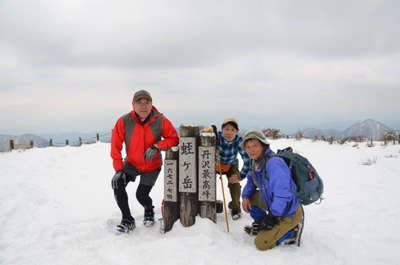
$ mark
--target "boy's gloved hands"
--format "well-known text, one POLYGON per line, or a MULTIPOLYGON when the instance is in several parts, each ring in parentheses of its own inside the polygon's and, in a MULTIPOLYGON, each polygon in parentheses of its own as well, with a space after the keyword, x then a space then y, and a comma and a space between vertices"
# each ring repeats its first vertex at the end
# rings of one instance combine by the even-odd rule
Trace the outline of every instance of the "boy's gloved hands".
POLYGON ((274 216, 270 213, 267 214, 267 215, 260 220, 258 222, 259 226, 259 230, 271 230, 275 225, 279 223, 279 222, 278 218, 274 216))

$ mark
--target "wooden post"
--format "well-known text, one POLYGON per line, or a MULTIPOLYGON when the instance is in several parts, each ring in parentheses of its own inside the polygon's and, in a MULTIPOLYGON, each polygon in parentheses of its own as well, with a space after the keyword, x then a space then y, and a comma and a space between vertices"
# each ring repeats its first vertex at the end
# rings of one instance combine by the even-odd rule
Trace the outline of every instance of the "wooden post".
POLYGON ((34 146, 34 141, 32 140, 30 140, 30 148, 33 148, 34 146))
POLYGON ((67 138, 66 143, 65 145, 68 146, 69 144, 69 140, 67 138))
POLYGON ((96 142, 100 141, 99 140, 99 133, 97 133, 96 136, 96 142))
POLYGON ((79 146, 83 145, 82 144, 82 139, 83 138, 79 137, 79 146))
POLYGON ((180 221, 184 227, 192 226, 195 222, 195 218, 198 212, 197 180, 197 147, 197 138, 199 135, 199 127, 194 125, 181 125, 180 128, 179 157, 179 186, 180 208, 180 221))
POLYGON ((51 138, 49 141, 49 146, 53 146, 53 140, 51 138))
POLYGON ((10 151, 14 149, 15 148, 14 144, 14 140, 10 139, 10 151))
POLYGON ((167 232, 171 230, 175 221, 179 219, 180 215, 179 209, 178 186, 178 178, 179 180, 178 171, 178 164, 179 150, 177 147, 173 147, 166 151, 166 157, 164 163, 164 198, 162 207, 163 225, 162 232, 167 232))
POLYGON ((217 218, 216 211, 216 174, 215 170, 216 152, 215 148, 216 144, 216 138, 214 133, 202 133, 200 136, 200 143, 198 155, 199 156, 198 171, 199 192, 198 192, 200 204, 200 216, 208 218, 216 223, 217 218))

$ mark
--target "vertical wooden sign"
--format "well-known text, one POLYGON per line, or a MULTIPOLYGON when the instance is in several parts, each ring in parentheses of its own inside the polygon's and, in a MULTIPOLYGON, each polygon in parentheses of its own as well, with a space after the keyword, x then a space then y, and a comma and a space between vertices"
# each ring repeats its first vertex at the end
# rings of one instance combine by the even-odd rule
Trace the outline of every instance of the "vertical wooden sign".
POLYGON ((179 176, 178 173, 178 163, 179 151, 177 147, 173 147, 166 151, 166 155, 164 163, 164 199, 162 207, 162 224, 159 230, 163 233, 167 232, 171 230, 175 221, 179 219, 180 213, 179 208, 178 185, 179 176))
POLYGON ((204 147, 200 146, 199 149, 199 201, 216 201, 216 186, 215 163, 215 147, 204 147))
POLYGON ((177 175, 177 160, 165 160, 164 165, 164 201, 178 202, 177 185, 177 180, 178 182, 177 175))
POLYGON ((216 222, 217 218, 216 213, 216 174, 215 170, 216 152, 215 145, 216 147, 216 139, 215 134, 211 133, 201 133, 200 138, 200 143, 198 155, 199 159, 198 173, 199 185, 199 191, 198 195, 200 204, 200 216, 204 218, 208 218, 214 222, 216 222))
POLYGON ((192 137, 180 137, 179 150, 180 148, 179 155, 179 173, 180 177, 179 184, 179 192, 183 192, 196 193, 197 184, 196 181, 196 138, 192 137))
POLYGON ((180 134, 179 153, 179 188, 180 220, 183 226, 187 227, 193 225, 195 222, 195 218, 198 213, 197 181, 197 139, 199 135, 199 127, 194 125, 181 125, 179 130, 180 134))

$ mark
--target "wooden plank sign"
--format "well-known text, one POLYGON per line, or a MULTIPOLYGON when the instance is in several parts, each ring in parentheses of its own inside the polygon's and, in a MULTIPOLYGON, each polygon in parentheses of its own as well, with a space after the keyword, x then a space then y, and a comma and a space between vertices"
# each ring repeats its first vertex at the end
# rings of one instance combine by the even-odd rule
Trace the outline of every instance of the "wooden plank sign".
POLYGON ((196 137, 180 137, 179 150, 179 192, 196 193, 197 186, 196 185, 196 137))
POLYGON ((216 198, 216 185, 215 162, 215 147, 211 146, 212 147, 205 147, 199 146, 199 175, 198 173, 199 179, 199 201, 210 201, 215 202, 216 198))
POLYGON ((178 202, 177 189, 177 160, 165 160, 164 163, 164 201, 178 202))

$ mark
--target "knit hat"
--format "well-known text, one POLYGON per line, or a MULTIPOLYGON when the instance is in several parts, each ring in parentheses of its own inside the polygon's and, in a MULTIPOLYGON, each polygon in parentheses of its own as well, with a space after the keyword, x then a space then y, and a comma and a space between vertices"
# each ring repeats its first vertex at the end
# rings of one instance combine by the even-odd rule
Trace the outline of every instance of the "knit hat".
POLYGON ((146 99, 151 102, 152 102, 152 98, 149 92, 145 90, 140 90, 135 93, 133 98, 133 102, 136 102, 140 100, 141 99, 146 99))
POLYGON ((243 140, 241 144, 241 146, 244 150, 244 146, 247 140, 255 139, 259 140, 262 144, 267 145, 269 145, 269 142, 268 142, 266 137, 263 132, 256 130, 251 130, 249 131, 248 131, 242 136, 243 140))
POLYGON ((237 130, 239 130, 238 123, 236 119, 234 118, 226 118, 223 122, 221 127, 222 129, 225 125, 230 124, 237 130))

